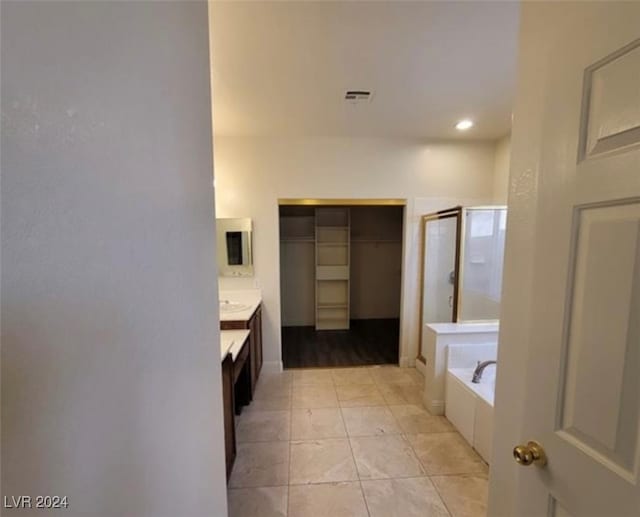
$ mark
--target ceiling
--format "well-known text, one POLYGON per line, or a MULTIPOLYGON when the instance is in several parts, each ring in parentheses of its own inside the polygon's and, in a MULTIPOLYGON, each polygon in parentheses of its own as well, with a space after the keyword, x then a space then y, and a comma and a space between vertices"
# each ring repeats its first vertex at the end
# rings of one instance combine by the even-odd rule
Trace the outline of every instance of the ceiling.
POLYGON ((221 135, 267 135, 494 139, 509 133, 515 81, 519 8, 517 2, 494 2, 314 1, 275 2, 215 1, 211 4, 214 120, 214 132, 221 135), (345 91, 353 89, 373 90, 372 102, 354 105, 344 101, 345 91), (477 125, 463 134, 454 128, 456 122, 464 117, 472 118, 477 125))

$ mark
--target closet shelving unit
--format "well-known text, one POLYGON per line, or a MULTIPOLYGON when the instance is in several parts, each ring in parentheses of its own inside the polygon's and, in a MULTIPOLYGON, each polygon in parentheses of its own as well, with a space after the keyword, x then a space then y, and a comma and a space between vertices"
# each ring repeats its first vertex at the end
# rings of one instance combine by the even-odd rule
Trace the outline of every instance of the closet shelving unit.
POLYGON ((349 277, 350 263, 350 217, 349 208, 339 207, 316 208, 315 215, 316 284, 316 330, 328 330, 349 329, 350 321, 350 309, 349 305, 350 291, 349 277))

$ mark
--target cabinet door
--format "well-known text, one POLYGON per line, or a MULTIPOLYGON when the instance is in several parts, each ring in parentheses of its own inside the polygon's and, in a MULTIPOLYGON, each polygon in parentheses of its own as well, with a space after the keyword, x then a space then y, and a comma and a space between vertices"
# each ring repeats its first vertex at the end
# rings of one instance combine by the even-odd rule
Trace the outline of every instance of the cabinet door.
POLYGON ((262 338, 262 311, 259 307, 255 316, 255 328, 254 328, 256 347, 256 352, 255 356, 256 360, 256 381, 259 376, 262 367, 263 361, 262 338))
POLYGON ((224 419, 225 441, 226 463, 227 480, 229 479, 235 458, 236 454, 235 429, 234 402, 233 361, 232 357, 229 353, 222 364, 223 400, 224 419))

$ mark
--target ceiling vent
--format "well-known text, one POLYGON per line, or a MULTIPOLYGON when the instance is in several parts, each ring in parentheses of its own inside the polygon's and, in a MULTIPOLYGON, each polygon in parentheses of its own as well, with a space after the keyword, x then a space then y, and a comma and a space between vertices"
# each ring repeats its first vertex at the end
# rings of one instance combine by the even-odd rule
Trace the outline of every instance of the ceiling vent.
POLYGON ((351 104, 355 104, 370 103, 372 96, 372 92, 365 90, 348 90, 345 94, 345 100, 351 104))

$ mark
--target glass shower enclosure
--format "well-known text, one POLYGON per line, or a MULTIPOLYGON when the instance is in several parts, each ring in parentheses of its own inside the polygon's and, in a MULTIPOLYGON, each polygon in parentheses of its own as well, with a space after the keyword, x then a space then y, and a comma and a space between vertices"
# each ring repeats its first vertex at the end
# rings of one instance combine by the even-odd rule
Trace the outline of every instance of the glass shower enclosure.
POLYGON ((459 206, 423 216, 421 229, 422 245, 421 276, 421 312, 420 341, 422 345, 422 330, 425 324, 434 323, 490 321, 499 320, 507 213, 505 206, 463 207, 459 206))

